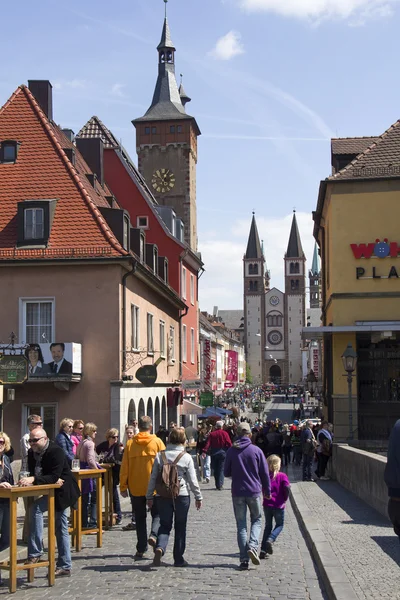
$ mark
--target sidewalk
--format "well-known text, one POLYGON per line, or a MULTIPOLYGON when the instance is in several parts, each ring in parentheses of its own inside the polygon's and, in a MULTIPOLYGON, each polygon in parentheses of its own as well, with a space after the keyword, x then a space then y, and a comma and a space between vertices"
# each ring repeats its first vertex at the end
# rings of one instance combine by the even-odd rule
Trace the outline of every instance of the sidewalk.
POLYGON ((288 475, 292 485, 291 503, 295 513, 298 518, 321 574, 330 598, 339 600, 400 600, 400 545, 389 521, 350 492, 343 488, 335 481, 302 482, 301 467, 289 466, 288 475))

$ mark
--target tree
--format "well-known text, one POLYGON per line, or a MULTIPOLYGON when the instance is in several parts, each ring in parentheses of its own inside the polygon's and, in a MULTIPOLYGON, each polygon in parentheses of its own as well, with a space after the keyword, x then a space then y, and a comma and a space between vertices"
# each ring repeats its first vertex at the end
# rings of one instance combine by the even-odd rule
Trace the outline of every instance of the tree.
POLYGON ((251 369, 249 365, 247 363, 246 368, 246 382, 247 384, 251 384, 253 379, 251 373, 251 369))

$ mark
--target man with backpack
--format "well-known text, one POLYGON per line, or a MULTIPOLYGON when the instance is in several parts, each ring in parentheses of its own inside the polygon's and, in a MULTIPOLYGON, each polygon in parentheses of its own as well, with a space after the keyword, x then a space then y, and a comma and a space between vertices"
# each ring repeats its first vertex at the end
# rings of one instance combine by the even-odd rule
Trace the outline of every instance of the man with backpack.
POLYGON ((153 564, 155 566, 160 566, 162 556, 165 554, 173 522, 175 520, 175 535, 173 553, 174 567, 185 567, 189 564, 183 559, 186 546, 186 533, 188 513, 190 505, 190 495, 189 488, 193 492, 198 510, 202 507, 202 497, 191 455, 186 452, 185 447, 186 437, 184 428, 177 428, 172 429, 166 451, 160 452, 155 459, 151 476, 146 494, 148 507, 152 509, 154 505, 154 492, 157 491, 157 502, 160 518, 160 523, 153 564))
POLYGON ((142 559, 148 548, 148 544, 155 547, 160 522, 156 502, 151 507, 152 524, 150 536, 147 540, 147 517, 146 494, 155 458, 160 451, 165 450, 165 446, 162 440, 151 432, 152 428, 152 419, 148 416, 139 417, 139 433, 133 437, 132 441, 124 452, 120 472, 120 490, 123 497, 128 497, 128 488, 131 496, 132 508, 136 515, 137 550, 135 560, 142 559))

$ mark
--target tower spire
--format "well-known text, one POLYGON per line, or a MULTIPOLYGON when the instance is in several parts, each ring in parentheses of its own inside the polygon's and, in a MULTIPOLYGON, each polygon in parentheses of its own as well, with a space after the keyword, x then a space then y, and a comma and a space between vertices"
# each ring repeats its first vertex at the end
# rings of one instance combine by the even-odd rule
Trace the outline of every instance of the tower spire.
POLYGON ((320 271, 319 265, 319 261, 317 245, 315 242, 311 271, 313 275, 318 275, 320 271))
POLYGON ((165 6, 165 19, 167 19, 167 6, 168 0, 164 0, 165 6))
POLYGON ((255 213, 253 212, 252 220, 248 242, 245 258, 248 259, 262 259, 263 255, 259 237, 255 216, 255 213))
POLYGON ((305 258, 304 252, 302 247, 301 240, 298 228, 296 216, 296 210, 294 210, 290 235, 286 254, 286 258, 305 258))

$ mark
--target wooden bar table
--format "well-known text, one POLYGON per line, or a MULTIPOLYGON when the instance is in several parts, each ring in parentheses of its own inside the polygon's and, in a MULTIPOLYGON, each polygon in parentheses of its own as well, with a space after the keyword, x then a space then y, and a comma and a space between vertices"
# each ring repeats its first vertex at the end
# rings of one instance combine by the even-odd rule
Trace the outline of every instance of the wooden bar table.
POLYGON ((77 552, 81 551, 82 547, 82 536, 95 533, 97 534, 97 546, 98 548, 102 547, 102 475, 107 473, 106 469, 80 469, 82 470, 72 472, 78 484, 79 489, 82 493, 82 480, 91 478, 92 479, 96 479, 96 513, 97 527, 93 528, 82 528, 82 496, 80 496, 77 502, 77 510, 72 511, 72 528, 69 530, 72 535, 72 545, 74 545, 77 552))
POLYGON ((101 463, 103 468, 107 471, 104 477, 105 506, 105 516, 104 523, 106 531, 107 530, 113 527, 113 516, 114 512, 113 501, 113 474, 112 472, 113 464, 101 463))
POLYGON ((55 582, 55 503, 54 492, 61 487, 58 483, 48 485, 14 486, 11 488, 0 488, 0 498, 5 498, 9 499, 10 505, 10 551, 9 560, 4 562, 0 563, 0 570, 5 570, 9 571, 9 589, 10 593, 16 592, 17 586, 17 572, 21 570, 28 570, 28 582, 32 582, 34 577, 34 569, 44 567, 48 567, 48 585, 53 586, 55 582), (27 498, 39 497, 42 496, 48 496, 48 560, 28 565, 17 561, 17 502, 20 497, 27 498))

